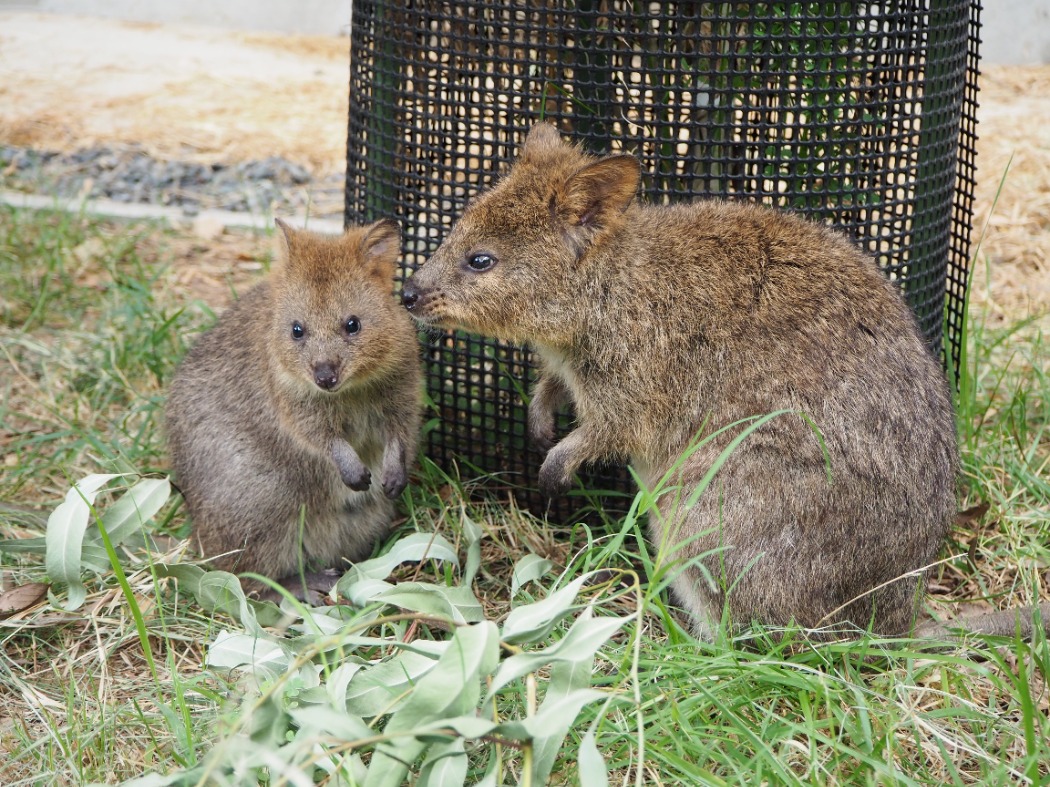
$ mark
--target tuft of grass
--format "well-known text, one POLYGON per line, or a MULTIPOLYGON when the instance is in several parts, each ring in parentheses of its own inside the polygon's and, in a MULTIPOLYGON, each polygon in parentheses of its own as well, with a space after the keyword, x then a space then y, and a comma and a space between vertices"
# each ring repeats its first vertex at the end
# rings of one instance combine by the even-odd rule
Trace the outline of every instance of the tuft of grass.
POLYGON ((1050 582, 1050 423, 1045 415, 1050 405, 1050 336, 1050 313, 1024 315, 1006 323, 992 319, 985 310, 972 309, 967 322, 967 364, 963 367, 956 405, 962 464, 962 509, 988 504, 988 512, 978 517, 960 517, 949 544, 950 551, 967 557, 939 567, 934 583, 938 602, 983 601, 999 606, 1022 603, 1033 604, 1046 599, 1050 582))
POLYGON ((162 462, 158 415, 167 375, 186 348, 184 337, 193 326, 163 280, 171 271, 142 257, 143 244, 159 242, 156 227, 109 225, 73 216, 22 212, 0 208, 0 291, 5 292, 0 325, 0 359, 6 372, 0 381, 0 405, 5 469, 0 485, 2 499, 40 500, 40 491, 66 488, 71 480, 100 465, 119 469, 156 467, 162 462))
MULTIPOLYGON (((1030 642, 972 637, 952 644, 877 639, 815 643, 797 631, 752 631, 711 643, 696 643, 664 593, 658 549, 647 543, 637 514, 593 524, 548 522, 501 500, 479 498, 472 479, 423 461, 404 506, 405 520, 392 540, 415 531, 439 533, 463 555, 476 542, 481 555, 472 587, 488 620, 506 620, 515 568, 530 553, 550 562, 548 573, 520 587, 516 604, 543 600, 558 576, 561 584, 601 569, 595 614, 629 620, 599 651, 589 679, 609 700, 584 706, 555 762, 550 784, 578 784, 580 746, 590 735, 615 784, 959 785, 1038 784, 1050 780, 1050 647, 1043 635, 1030 642)), ((0 210, 0 541, 0 611, 13 589, 48 580, 39 552, 9 546, 43 536, 47 518, 74 481, 92 472, 164 473, 167 467, 159 416, 166 382, 192 336, 212 319, 211 309, 183 290, 174 250, 188 247, 173 233, 145 225, 106 224, 81 217, 0 210)), ((109 550, 122 569, 84 573, 88 599, 73 613, 61 608, 64 590, 0 617, 0 784, 9 785, 116 783, 150 772, 175 773, 207 763, 210 753, 235 747, 248 688, 227 671, 205 666, 211 642, 224 632, 246 632, 238 616, 205 611, 185 585, 152 570, 153 565, 188 563, 185 515, 173 498, 156 516, 151 539, 127 541, 109 550)), ((1046 416, 1050 391, 1046 315, 1022 315, 1003 325, 974 312, 968 327, 967 382, 957 418, 963 454, 962 507, 990 504, 986 513, 961 518, 931 579, 929 606, 942 615, 967 607, 1006 606, 1050 598, 1050 434, 1046 416)), ((546 694, 542 672, 533 683, 502 693, 497 708, 502 719, 524 717, 546 694)), ((395 578, 451 587, 458 576, 444 564, 428 562, 398 567, 395 578)), ((501 784, 524 780, 525 751, 504 747, 501 784)), ((400 639, 447 637, 440 629, 407 623, 389 630, 400 639)), ((484 743, 469 746, 468 782, 482 779, 484 743)), ((566 619, 546 634, 546 648, 564 640, 572 621, 566 619)), ((268 629, 293 649, 303 641, 294 629, 268 629)), ((99 495, 99 508, 109 505, 118 489, 99 495)))

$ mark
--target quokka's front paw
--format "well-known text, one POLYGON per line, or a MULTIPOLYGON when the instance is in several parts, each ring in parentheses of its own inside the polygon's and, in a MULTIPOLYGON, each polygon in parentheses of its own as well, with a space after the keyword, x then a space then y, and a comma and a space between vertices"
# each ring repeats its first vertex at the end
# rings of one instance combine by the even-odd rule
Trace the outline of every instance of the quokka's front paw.
POLYGON ((573 474, 566 469, 566 459, 555 450, 551 450, 547 455, 539 470, 538 486, 541 493, 548 498, 553 498, 561 496, 568 492, 572 484, 573 474))
POLYGON ((528 436, 531 442, 543 451, 550 451, 556 443, 556 436, 554 418, 549 418, 535 417, 530 414, 527 428, 528 436))
POLYGON ((343 482, 346 486, 355 491, 364 491, 370 488, 371 482, 371 473, 361 460, 350 444, 342 440, 335 440, 332 445, 331 454, 333 460, 343 482))
POLYGON ((342 473, 342 479, 345 485, 355 491, 365 491, 369 489, 371 485, 371 473, 367 467, 361 465, 360 467, 351 469, 347 472, 342 473))
POLYGON ((407 487, 408 481, 407 473, 405 467, 400 467, 384 472, 382 480, 382 486, 384 495, 389 499, 397 499, 407 487))

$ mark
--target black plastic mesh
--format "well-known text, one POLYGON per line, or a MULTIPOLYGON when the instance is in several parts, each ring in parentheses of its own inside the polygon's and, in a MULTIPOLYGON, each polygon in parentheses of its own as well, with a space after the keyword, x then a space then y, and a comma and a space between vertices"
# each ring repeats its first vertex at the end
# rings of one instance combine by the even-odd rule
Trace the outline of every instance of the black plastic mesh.
MULTIPOLYGON (((849 231, 902 288, 930 344, 958 364, 972 212, 980 3, 975 0, 885 0, 881 2, 627 2, 623 0, 542 0, 507 2, 394 2, 353 0, 346 220, 355 223, 393 215, 404 226, 405 276, 431 254, 468 200, 503 172, 533 122, 545 118, 595 153, 628 152, 640 157, 645 171, 643 198, 655 204, 715 195, 761 201, 826 219, 849 231)), ((428 338, 428 387, 439 417, 429 434, 428 456, 447 468, 457 462, 463 474, 499 473, 509 486, 529 490, 543 456, 526 443, 524 399, 532 374, 526 351, 459 334, 428 338)), ((589 488, 623 488, 623 470, 586 479, 589 488)))

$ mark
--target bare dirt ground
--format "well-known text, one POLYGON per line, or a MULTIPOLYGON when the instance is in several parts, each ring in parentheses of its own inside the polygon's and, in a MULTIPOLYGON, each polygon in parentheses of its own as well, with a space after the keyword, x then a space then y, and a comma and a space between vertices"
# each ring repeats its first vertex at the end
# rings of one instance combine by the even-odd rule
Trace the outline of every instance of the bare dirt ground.
MULTIPOLYGON (((343 171, 345 154, 349 44, 347 38, 235 33, 202 27, 127 23, 84 17, 0 12, 0 143, 64 151, 101 143, 138 143, 158 157, 231 162, 274 155, 284 156, 319 174, 343 171)), ((976 269, 974 299, 1003 317, 1050 309, 1050 67, 1010 67, 985 65, 981 81, 975 238, 984 235, 976 269)), ((228 234, 211 242, 216 245, 235 240, 228 234)))
POLYGON ((0 12, 0 142, 56 150, 68 150, 102 142, 139 142, 157 156, 231 161, 278 154, 318 172, 342 171, 345 157, 349 44, 347 38, 307 37, 238 33, 202 27, 130 23, 86 17, 0 12))

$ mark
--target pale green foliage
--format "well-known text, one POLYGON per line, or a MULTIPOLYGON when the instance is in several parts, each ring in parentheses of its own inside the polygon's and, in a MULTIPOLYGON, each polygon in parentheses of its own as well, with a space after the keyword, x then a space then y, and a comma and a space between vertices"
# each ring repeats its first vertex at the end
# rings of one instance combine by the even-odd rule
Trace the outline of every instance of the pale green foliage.
MULTIPOLYGON (((187 564, 153 565, 156 577, 174 577, 206 610, 230 614, 242 628, 218 630, 207 651, 207 667, 216 674, 235 676, 245 696, 227 733, 198 766, 160 776, 151 774, 131 782, 137 785, 242 784, 265 780, 311 785, 320 774, 337 784, 395 787, 411 777, 416 785, 502 784, 513 769, 522 784, 545 784, 565 738, 583 707, 618 695, 590 687, 597 652, 632 616, 595 616, 593 603, 580 603, 580 596, 594 572, 581 575, 536 602, 516 604, 501 625, 485 618, 482 605, 468 585, 387 581, 391 572, 404 562, 443 561, 459 566, 455 547, 439 534, 411 533, 393 544, 384 554, 351 567, 336 589, 350 604, 307 608, 288 598, 281 608, 247 599, 234 575, 187 564), (522 712, 505 715, 506 695, 520 693, 523 681, 531 698, 522 712), (553 628, 569 624, 564 637, 550 638, 553 628), (285 615, 283 632, 265 628, 281 619, 285 615), (542 699, 536 695, 537 676, 543 673, 542 699), (520 753, 510 765, 507 752, 520 753)), ((101 571, 112 546, 139 533, 169 498, 167 480, 141 479, 101 513, 92 504, 101 487, 118 476, 92 475, 77 484, 48 520, 46 560, 50 576, 68 587, 67 610, 81 605, 85 597, 82 570, 101 571), (98 551, 103 532, 110 536, 110 550, 98 551), (92 520, 101 527, 87 536, 92 520)), ((578 760, 581 784, 605 785, 607 771, 592 736, 586 737, 578 760)), ((518 586, 542 578, 552 564, 534 555, 525 555, 515 569, 518 586)), ((479 564, 480 528, 466 531, 467 563, 479 564)))
POLYGON ((113 546, 119 545, 132 536, 161 509, 171 492, 167 479, 142 478, 114 503, 95 523, 98 527, 88 532, 94 513, 92 505, 100 489, 119 474, 93 474, 78 482, 67 494, 64 502, 56 508, 48 520, 46 535, 46 565, 49 579, 66 584, 68 593, 65 605, 55 605, 70 611, 77 609, 87 596, 81 578, 82 566, 98 573, 110 568, 110 560, 103 542, 105 534, 113 546))

